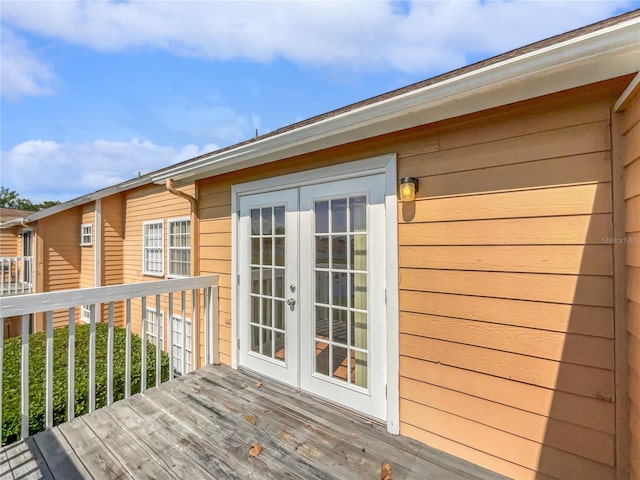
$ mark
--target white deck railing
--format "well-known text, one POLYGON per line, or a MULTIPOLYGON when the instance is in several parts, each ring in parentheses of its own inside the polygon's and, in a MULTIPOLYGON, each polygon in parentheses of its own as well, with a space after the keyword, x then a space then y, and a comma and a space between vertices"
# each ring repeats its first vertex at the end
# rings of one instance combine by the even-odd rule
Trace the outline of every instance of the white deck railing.
POLYGON ((168 351, 168 378, 174 378, 174 351, 181 351, 181 373, 185 373, 186 365, 192 370, 218 360, 218 276, 212 275, 141 283, 4 297, 0 304, 0 422, 2 426, 3 396, 4 323, 15 317, 21 322, 20 401, 21 438, 29 437, 29 399, 30 327, 36 314, 43 316, 46 339, 45 362, 45 429, 53 427, 54 349, 54 314, 58 325, 68 326, 66 422, 75 417, 75 376, 76 328, 77 312, 91 312, 87 321, 89 325, 88 412, 96 409, 96 325, 100 320, 100 312, 104 312, 107 330, 106 377, 106 405, 114 402, 114 341, 115 323, 122 324, 126 332, 125 351, 124 398, 131 396, 132 362, 132 333, 138 333, 141 337, 141 353, 140 392, 147 388, 147 332, 152 316, 163 321, 155 326, 155 386, 162 382, 162 351, 168 351), (181 327, 175 332, 178 342, 174 339, 174 324, 171 319, 188 319, 177 324, 181 327), (140 328, 140 332, 132 332, 132 323, 140 328), (199 351, 202 345, 204 349, 202 357, 199 351), (191 342, 186 344, 190 332, 191 342), (201 328, 205 338, 200 338, 201 328))
POLYGON ((0 295, 12 295, 32 293, 33 289, 32 279, 34 278, 34 264, 32 256, 19 256, 15 257, 0 257, 0 295))

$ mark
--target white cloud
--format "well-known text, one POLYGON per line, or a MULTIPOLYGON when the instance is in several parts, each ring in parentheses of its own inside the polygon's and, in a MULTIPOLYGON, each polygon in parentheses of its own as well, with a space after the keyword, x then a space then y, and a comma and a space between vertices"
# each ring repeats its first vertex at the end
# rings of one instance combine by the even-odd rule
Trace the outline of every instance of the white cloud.
POLYGON ((21 196, 35 201, 52 200, 67 200, 123 181, 137 176, 139 172, 144 173, 168 166, 174 163, 217 149, 217 145, 209 144, 200 148, 194 145, 187 145, 180 148, 157 145, 151 142, 133 139, 127 142, 120 142, 101 140, 82 144, 58 143, 53 141, 31 140, 19 144, 7 151, 2 151, 2 185, 17 191, 21 196))
POLYGON ((441 2, 419 1, 409 3, 349 1, 225 2, 210 1, 100 2, 73 1, 57 2, 3 2, 3 21, 31 32, 107 52, 153 48, 178 54, 216 59, 241 58, 263 62, 279 57, 303 64, 354 69, 395 69, 400 71, 423 73, 445 70, 466 64, 470 56, 486 56, 504 51, 608 17, 621 8, 629 8, 631 1, 453 1, 441 2))
POLYGON ((17 99, 24 96, 48 95, 53 93, 53 87, 56 81, 56 76, 51 69, 32 52, 24 41, 16 36, 7 28, 0 26, 0 92, 3 97, 11 99, 17 99))

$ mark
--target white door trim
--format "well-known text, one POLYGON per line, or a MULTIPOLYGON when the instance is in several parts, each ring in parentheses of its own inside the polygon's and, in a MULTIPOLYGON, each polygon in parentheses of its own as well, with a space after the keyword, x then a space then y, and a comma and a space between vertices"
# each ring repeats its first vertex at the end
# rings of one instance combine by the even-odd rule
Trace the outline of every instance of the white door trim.
POLYGON ((250 194, 328 182, 332 181, 378 174, 385 174, 385 221, 386 243, 386 281, 387 369, 387 431, 395 434, 399 434, 399 322, 398 289, 397 184, 396 154, 392 153, 361 160, 290 174, 239 184, 232 186, 232 262, 231 282, 232 298, 231 358, 232 368, 238 368, 238 351, 237 346, 239 337, 237 272, 238 258, 237 244, 240 196, 250 194))

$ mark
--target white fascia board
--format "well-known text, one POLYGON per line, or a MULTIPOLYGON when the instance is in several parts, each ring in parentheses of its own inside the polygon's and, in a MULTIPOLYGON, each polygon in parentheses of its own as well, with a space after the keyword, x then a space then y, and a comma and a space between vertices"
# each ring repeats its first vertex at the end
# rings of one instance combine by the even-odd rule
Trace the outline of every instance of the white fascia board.
POLYGON ((7 222, 0 223, 0 229, 10 228, 13 227, 23 225, 24 221, 25 223, 25 218, 23 217, 18 217, 11 220, 5 221, 7 222))
POLYGON ((140 177, 88 194, 48 208, 34 213, 25 217, 24 221, 28 223, 42 219, 69 209, 78 206, 124 191, 148 184, 152 183, 151 175, 140 177))
POLYGON ((152 178, 155 183, 162 183, 169 178, 180 181, 192 180, 261 164, 387 133, 430 123, 613 78, 638 71, 640 67, 640 17, 490 65, 393 97, 264 139, 167 169, 152 178))

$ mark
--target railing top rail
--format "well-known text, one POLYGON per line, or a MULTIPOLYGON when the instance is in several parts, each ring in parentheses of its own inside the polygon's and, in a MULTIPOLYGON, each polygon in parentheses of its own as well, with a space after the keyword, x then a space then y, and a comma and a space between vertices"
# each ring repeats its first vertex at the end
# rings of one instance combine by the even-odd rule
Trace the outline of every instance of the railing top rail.
POLYGON ((93 288, 66 290, 6 297, 0 298, 0 318, 48 311, 78 306, 130 299, 140 297, 201 288, 218 286, 218 275, 208 275, 193 277, 117 285, 93 288))

